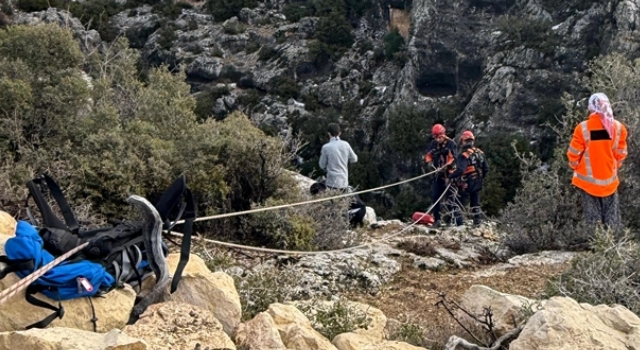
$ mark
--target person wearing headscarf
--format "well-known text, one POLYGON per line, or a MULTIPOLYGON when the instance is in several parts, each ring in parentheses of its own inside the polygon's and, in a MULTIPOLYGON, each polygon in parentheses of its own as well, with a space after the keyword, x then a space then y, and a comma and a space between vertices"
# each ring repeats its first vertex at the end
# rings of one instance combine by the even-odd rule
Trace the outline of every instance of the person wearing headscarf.
POLYGON ((627 129, 622 123, 614 119, 611 103, 605 93, 594 93, 589 100, 589 118, 576 126, 567 153, 569 165, 573 171, 572 183, 581 193, 581 201, 585 222, 591 226, 600 223, 609 228, 619 235, 622 229, 617 190, 619 185, 618 173, 627 155, 627 129))

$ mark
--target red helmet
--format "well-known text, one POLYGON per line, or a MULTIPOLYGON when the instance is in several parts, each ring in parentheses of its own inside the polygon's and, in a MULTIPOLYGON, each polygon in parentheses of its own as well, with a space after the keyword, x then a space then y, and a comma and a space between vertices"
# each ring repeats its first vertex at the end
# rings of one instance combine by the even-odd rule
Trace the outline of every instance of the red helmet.
POLYGON ((475 138, 472 132, 467 130, 462 133, 460 137, 460 141, 463 142, 469 140, 475 140, 475 138))
POLYGON ((437 137, 446 133, 446 130, 444 126, 440 124, 435 124, 432 129, 431 134, 432 132, 432 136, 437 137))

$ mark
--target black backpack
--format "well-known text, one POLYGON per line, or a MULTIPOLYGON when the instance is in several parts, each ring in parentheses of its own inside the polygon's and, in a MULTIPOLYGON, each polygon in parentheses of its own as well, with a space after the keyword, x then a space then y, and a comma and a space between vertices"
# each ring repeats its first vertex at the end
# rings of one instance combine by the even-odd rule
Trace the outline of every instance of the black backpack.
MULTIPOLYGON (((102 264, 105 268, 116 280, 116 286, 120 286, 124 283, 140 288, 143 280, 153 274, 148 262, 148 254, 142 234, 144 222, 138 221, 116 221, 110 226, 93 229, 85 229, 81 227, 58 185, 50 176, 44 174, 26 183, 29 190, 26 207, 27 213, 32 224, 39 228, 38 232, 44 242, 44 249, 57 257, 84 243, 89 242, 88 246, 70 257, 70 261, 88 260, 102 264), (42 223, 38 225, 27 203, 32 197, 42 216, 42 223), (64 221, 56 216, 44 196, 48 195, 54 198, 62 214, 64 221)), ((176 221, 184 219, 184 234, 181 246, 180 260, 172 279, 170 293, 176 292, 182 272, 189 259, 193 222, 196 216, 195 205, 191 191, 186 185, 185 177, 181 174, 162 195, 156 204, 154 205, 163 222, 163 229, 169 231, 174 227, 176 221)), ((168 247, 162 242, 164 258, 168 253, 168 247)), ((141 303, 144 299, 137 299, 136 304, 141 303)), ((140 315, 132 315, 132 321, 140 315)))

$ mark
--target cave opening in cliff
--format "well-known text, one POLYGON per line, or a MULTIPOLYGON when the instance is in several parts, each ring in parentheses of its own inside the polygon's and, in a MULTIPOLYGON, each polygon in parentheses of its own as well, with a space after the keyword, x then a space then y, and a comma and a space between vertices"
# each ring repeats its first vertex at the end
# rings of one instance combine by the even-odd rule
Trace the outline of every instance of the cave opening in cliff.
POLYGON ((457 84, 455 72, 431 71, 422 71, 416 80, 416 88, 421 95, 428 97, 439 97, 453 95, 457 94, 457 84))

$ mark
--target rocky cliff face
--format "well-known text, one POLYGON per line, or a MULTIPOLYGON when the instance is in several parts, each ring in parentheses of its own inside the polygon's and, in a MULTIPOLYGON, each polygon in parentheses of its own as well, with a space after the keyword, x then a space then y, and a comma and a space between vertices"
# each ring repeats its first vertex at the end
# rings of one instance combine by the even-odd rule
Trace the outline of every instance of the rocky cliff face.
POLYGON ((126 35, 134 46, 141 48, 148 63, 183 66, 196 92, 207 84, 227 84, 227 90, 213 102, 211 112, 221 116, 233 109, 242 108, 258 123, 268 123, 278 131, 287 130, 295 119, 323 108, 331 108, 347 119, 346 112, 358 111, 359 126, 369 139, 373 131, 367 122, 389 112, 389 107, 399 104, 417 105, 427 109, 452 100, 461 105, 460 112, 445 122, 454 127, 472 126, 479 130, 502 129, 523 133, 535 140, 542 133, 538 125, 560 111, 559 97, 563 91, 587 95, 580 81, 588 60, 598 55, 618 51, 634 58, 640 55, 640 33, 637 29, 639 0, 618 1, 462 0, 447 1, 417 0, 410 4, 395 1, 379 1, 364 15, 353 20, 353 45, 336 61, 320 64, 309 50, 317 35, 318 17, 304 17, 293 23, 283 15, 287 1, 266 1, 253 8, 244 8, 233 18, 219 24, 200 6, 184 11, 175 20, 169 21, 145 6, 120 13, 112 19, 111 25, 126 35), (406 43, 406 59, 400 62, 381 59, 375 49, 385 47, 384 38, 391 28, 398 28, 406 43), (254 98, 238 99, 249 94, 254 98))

